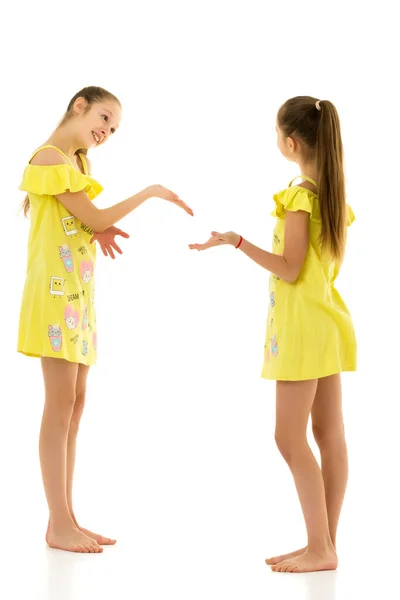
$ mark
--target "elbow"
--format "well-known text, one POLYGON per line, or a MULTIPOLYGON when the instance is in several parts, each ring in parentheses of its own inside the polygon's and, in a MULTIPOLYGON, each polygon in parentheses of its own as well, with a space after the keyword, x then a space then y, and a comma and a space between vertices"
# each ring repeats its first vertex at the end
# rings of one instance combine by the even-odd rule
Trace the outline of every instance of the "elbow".
POLYGON ((283 278, 285 282, 292 285, 296 283, 298 281, 301 271, 301 269, 293 269, 289 271, 288 272, 283 278))

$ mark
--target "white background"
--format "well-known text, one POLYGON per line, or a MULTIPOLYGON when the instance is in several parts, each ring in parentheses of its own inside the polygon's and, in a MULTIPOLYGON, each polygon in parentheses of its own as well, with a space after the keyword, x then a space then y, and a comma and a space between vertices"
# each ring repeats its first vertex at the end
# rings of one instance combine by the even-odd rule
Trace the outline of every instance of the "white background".
POLYGON ((339 600, 393 590, 399 525, 398 442, 398 238, 399 207, 396 79, 398 71, 394 3, 269 2, 173 1, 67 3, 38 1, 34 3, 11 3, 2 26, 1 161, 2 170, 1 371, 0 449, 2 481, 1 597, 38 600, 102 598, 249 599, 339 600), (300 576, 273 574, 263 562, 267 556, 295 549, 305 543, 304 526, 290 473, 274 445, 274 384, 261 379, 269 274, 229 246, 200 253, 188 251, 188 243, 207 240, 211 230, 234 230, 266 249, 271 249, 272 194, 283 188, 298 171, 277 152, 274 128, 277 109, 288 98, 302 93, 333 101, 339 110, 345 147, 348 197, 358 219, 350 231, 347 258, 338 286, 353 315, 359 344, 359 371, 343 377, 345 417, 351 464, 350 480, 338 539, 339 572, 300 576), (120 540, 100 556, 79 556, 46 549, 44 542, 47 515, 39 467, 37 444, 43 401, 40 361, 16 354, 18 318, 25 271, 28 223, 17 211, 24 194, 17 189, 29 154, 52 133, 72 96, 85 85, 101 85, 120 97, 124 112, 120 130, 108 145, 90 154, 94 176, 106 187, 97 204, 104 208, 156 182, 175 190, 195 210, 195 219, 162 200, 152 199, 120 223, 132 238, 122 242, 124 254, 114 262, 99 253, 96 290, 100 347, 99 362, 90 375, 88 402, 80 434, 75 490, 77 515, 83 525, 120 540))

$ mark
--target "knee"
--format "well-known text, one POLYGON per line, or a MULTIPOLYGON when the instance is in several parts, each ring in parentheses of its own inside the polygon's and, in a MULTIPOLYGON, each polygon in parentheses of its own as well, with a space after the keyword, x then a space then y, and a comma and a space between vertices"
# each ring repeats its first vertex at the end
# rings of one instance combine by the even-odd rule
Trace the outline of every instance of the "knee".
POLYGON ((322 426, 318 424, 313 423, 312 428, 314 438, 316 442, 320 449, 327 449, 332 448, 345 443, 345 435, 343 422, 334 426, 322 426))
POLYGON ((69 424, 74 406, 76 397, 74 388, 65 388, 59 390, 50 396, 46 395, 46 401, 44 411, 44 418, 51 421, 54 426, 59 426, 62 428, 67 428, 69 424))
POLYGON ((285 461, 290 465, 301 452, 303 450, 307 447, 307 441, 305 437, 297 435, 293 435, 293 432, 284 431, 284 430, 277 428, 275 432, 275 441, 278 449, 285 461))
POLYGON ((79 426, 83 412, 85 403, 85 396, 86 398, 85 390, 77 390, 71 419, 71 426, 77 429, 79 428, 79 426))

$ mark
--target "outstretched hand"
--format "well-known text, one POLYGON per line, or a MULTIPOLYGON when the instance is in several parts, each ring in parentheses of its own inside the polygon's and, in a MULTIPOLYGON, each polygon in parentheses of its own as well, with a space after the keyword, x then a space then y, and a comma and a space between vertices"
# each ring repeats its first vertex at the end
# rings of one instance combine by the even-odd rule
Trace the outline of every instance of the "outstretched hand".
POLYGON ((197 250, 199 251, 218 246, 223 245, 231 245, 236 247, 240 240, 240 236, 236 233, 232 232, 221 233, 213 231, 209 240, 203 244, 190 244, 189 247, 192 250, 197 250))
POLYGON ((102 251, 105 256, 110 256, 113 260, 115 258, 114 249, 120 254, 124 253, 115 241, 115 236, 119 235, 124 238, 130 238, 129 234, 114 226, 112 226, 101 233, 94 233, 90 241, 91 244, 97 241, 101 247, 102 251))
POLYGON ((154 185, 149 188, 151 196, 157 197, 168 201, 183 209, 188 214, 191 216, 194 216, 193 210, 182 200, 174 193, 170 190, 161 185, 154 185))

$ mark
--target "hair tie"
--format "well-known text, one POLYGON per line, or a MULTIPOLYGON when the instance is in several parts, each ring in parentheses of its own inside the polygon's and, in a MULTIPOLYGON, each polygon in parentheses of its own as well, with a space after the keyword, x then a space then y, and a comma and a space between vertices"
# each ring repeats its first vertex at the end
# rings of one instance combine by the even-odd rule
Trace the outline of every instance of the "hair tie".
POLYGON ((321 111, 321 105, 320 107, 321 100, 317 100, 315 104, 316 109, 319 111, 321 111))

